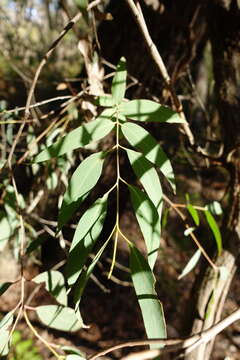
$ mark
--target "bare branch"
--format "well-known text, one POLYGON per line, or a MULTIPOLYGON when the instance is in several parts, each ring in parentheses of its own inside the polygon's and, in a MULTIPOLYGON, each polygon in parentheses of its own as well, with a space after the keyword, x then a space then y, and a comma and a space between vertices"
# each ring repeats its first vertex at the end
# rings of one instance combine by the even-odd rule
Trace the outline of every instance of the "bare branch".
MULTIPOLYGON (((92 356, 88 357, 88 360, 94 360, 109 353, 122 348, 140 346, 153 345, 161 345, 165 347, 161 349, 154 349, 154 354, 152 350, 144 351, 144 357, 138 357, 138 359, 149 359, 157 356, 163 353, 179 350, 187 349, 187 352, 190 352, 200 345, 208 342, 214 338, 218 334, 230 325, 236 321, 240 320, 240 308, 221 321, 210 328, 198 334, 193 335, 187 338, 169 339, 159 339, 137 340, 129 341, 111 347, 96 354, 92 356), (145 357, 149 354, 152 357, 145 357)), ((130 355, 126 357, 125 356, 124 360, 132 360, 137 358, 130 355)))

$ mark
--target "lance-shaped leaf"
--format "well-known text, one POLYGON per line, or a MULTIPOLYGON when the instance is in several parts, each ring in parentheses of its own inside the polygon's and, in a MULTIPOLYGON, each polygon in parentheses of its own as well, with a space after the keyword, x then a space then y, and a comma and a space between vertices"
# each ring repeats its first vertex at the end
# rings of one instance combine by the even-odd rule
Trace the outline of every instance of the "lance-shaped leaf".
POLYGON ((126 89, 126 80, 127 76, 126 65, 126 61, 124 57, 122 57, 119 62, 117 66, 116 72, 113 78, 111 90, 112 92, 112 94, 115 104, 120 104, 122 101, 124 97, 126 89))
POLYGON ((158 167, 159 167, 161 171, 167 179, 171 185, 175 193, 176 188, 173 170, 172 166, 170 161, 161 147, 157 142, 145 129, 138 125, 133 123, 125 122, 127 123, 122 124, 121 127, 123 133, 128 142, 135 148, 140 150, 147 159, 158 167))
POLYGON ((64 331, 74 332, 80 329, 84 326, 83 322, 80 322, 76 315, 74 310, 71 308, 62 306, 54 305, 46 305, 42 306, 38 306, 36 309, 36 312, 41 322, 45 325, 51 328, 64 331))
POLYGON ((199 226, 200 221, 197 210, 189 203, 187 205, 187 209, 192 217, 196 226, 199 226))
POLYGON ((129 185, 128 187, 131 195, 131 199, 136 216, 144 238, 146 245, 148 254, 148 258, 149 266, 153 269, 155 263, 157 258, 160 244, 160 219, 157 211, 154 205, 151 200, 147 197, 145 193, 136 187, 129 185))
POLYGON ((182 271, 182 272, 178 277, 179 280, 185 276, 194 269, 194 268, 197 264, 200 258, 201 254, 201 250, 199 249, 198 249, 191 258, 188 262, 187 264, 182 271))
POLYGON ((4 282, 6 283, 1 283, 0 286, 0 296, 7 291, 9 287, 14 283, 12 282, 4 282))
MULTIPOLYGON (((133 246, 131 246, 130 261, 130 267, 132 279, 135 290, 137 297, 141 310, 146 331, 148 338, 166 338, 166 328, 163 310, 160 302, 157 296, 155 289, 155 279, 153 274, 147 262, 141 253, 133 246)), ((151 346, 154 347, 159 347, 157 346, 151 346)))
POLYGON ((140 153, 129 149, 126 150, 130 162, 135 173, 138 178, 141 182, 147 194, 152 202, 155 206, 158 212, 160 220, 162 213, 162 190, 159 178, 157 172, 150 162, 140 153))
POLYGON ((122 103, 120 109, 121 113, 127 117, 133 120, 144 122, 157 122, 178 123, 184 123, 185 121, 181 118, 180 118, 178 114, 169 108, 153 101, 141 99, 131 100, 132 101, 122 103))
POLYGON ((13 314, 13 312, 11 311, 2 318, 0 322, 0 357, 5 356, 8 354, 10 346, 10 328, 12 325, 14 319, 13 314))
POLYGON ((40 162, 48 160, 51 158, 60 156, 77 148, 82 147, 94 141, 98 141, 105 136, 114 128, 115 124, 110 120, 115 110, 113 109, 105 109, 102 113, 97 119, 81 126, 73 130, 68 134, 56 142, 52 145, 48 147, 41 152, 35 157, 34 162, 40 162))
POLYGON ((193 219, 196 226, 199 226, 200 222, 200 221, 197 210, 192 206, 190 202, 190 198, 188 194, 186 194, 187 208, 188 211, 193 219))
POLYGON ((84 160, 77 168, 73 174, 71 178, 67 189, 64 196, 61 208, 59 213, 58 226, 59 229, 67 222, 73 213, 85 198, 88 194, 91 189, 95 186, 101 175, 104 160, 105 152, 99 152, 91 155, 84 160))
POLYGON ((111 237, 109 237, 102 247, 100 249, 96 255, 87 269, 83 271, 82 272, 79 278, 75 287, 74 296, 75 310, 79 308, 79 306, 83 292, 90 277, 95 267, 106 247, 111 237))
POLYGON ((105 107, 113 107, 115 104, 114 100, 112 96, 113 95, 107 94, 103 94, 105 95, 101 95, 95 100, 97 101, 95 101, 97 105, 105 107))
POLYGON ((218 255, 220 255, 222 251, 222 240, 221 233, 219 229, 218 225, 215 220, 211 213, 207 210, 204 211, 209 227, 211 228, 211 229, 215 239, 217 246, 218 251, 218 255))
POLYGON ((77 227, 75 231, 74 237, 71 246, 67 263, 66 271, 67 279, 69 285, 73 285, 76 281, 81 272, 86 260, 94 245, 102 230, 104 222, 106 216, 107 206, 107 194, 101 198, 96 200, 92 206, 86 211, 80 219, 77 227))
POLYGON ((58 302, 62 305, 66 306, 67 304, 67 295, 66 291, 64 278, 62 274, 58 271, 57 271, 52 270, 41 273, 32 279, 32 281, 38 284, 43 283, 45 284, 45 287, 47 291, 55 297, 58 302))

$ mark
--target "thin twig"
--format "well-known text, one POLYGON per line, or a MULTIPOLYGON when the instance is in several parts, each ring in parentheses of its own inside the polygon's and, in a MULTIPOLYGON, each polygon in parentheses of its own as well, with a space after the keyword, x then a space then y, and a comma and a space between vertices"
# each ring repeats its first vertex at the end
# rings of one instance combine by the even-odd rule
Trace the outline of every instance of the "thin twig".
MULTIPOLYGON (((146 24, 139 2, 135 4, 133 0, 126 0, 128 5, 143 36, 149 52, 156 65, 162 76, 165 82, 165 84, 171 96, 172 100, 177 112, 178 112, 180 117, 186 121, 185 115, 184 115, 181 102, 176 94, 175 90, 172 84, 171 79, 169 75, 165 65, 159 52, 151 37, 146 24)), ((187 122, 182 125, 191 145, 194 145, 194 137, 187 122)))
MULTIPOLYGON (((157 353, 155 351, 153 356, 157 356, 163 353, 179 350, 188 349, 189 352, 201 344, 206 343, 213 339, 216 335, 233 323, 240 320, 240 308, 239 308, 227 317, 210 328, 197 334, 191 336, 187 338, 167 339, 155 339, 139 340, 135 340, 129 341, 112 346, 91 356, 86 359, 90 360, 94 360, 109 353, 122 348, 139 346, 154 345, 165 346, 161 349, 156 349, 157 353)), ((131 358, 126 357, 125 360, 130 360, 131 358)), ((149 349, 149 353, 153 352, 149 349)), ((144 358, 147 359, 147 357, 144 358)))
POLYGON ((25 126, 25 121, 29 119, 30 113, 30 108, 32 97, 33 97, 35 88, 42 69, 47 62, 52 53, 62 39, 67 33, 81 17, 82 16, 81 12, 78 13, 72 18, 64 28, 60 34, 57 38, 52 44, 37 68, 35 75, 30 88, 26 104, 24 117, 24 121, 21 125, 14 141, 8 158, 8 163, 10 170, 12 167, 12 158, 17 144, 20 138, 22 133, 25 126))
MULTIPOLYGON (((189 236, 192 238, 195 243, 202 253, 202 254, 206 259, 214 270, 217 271, 219 270, 217 266, 215 265, 206 252, 198 240, 193 232, 190 232, 189 236)), ((175 211, 179 216, 185 224, 186 229, 188 229, 191 227, 185 222, 186 218, 186 217, 172 201, 164 194, 163 193, 163 198, 175 211)))

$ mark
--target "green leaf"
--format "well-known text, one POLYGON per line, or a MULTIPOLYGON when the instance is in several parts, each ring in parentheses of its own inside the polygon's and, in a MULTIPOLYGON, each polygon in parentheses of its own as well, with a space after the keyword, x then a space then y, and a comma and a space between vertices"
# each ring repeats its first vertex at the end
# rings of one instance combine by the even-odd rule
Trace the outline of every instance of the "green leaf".
POLYGON ((77 309, 81 300, 81 297, 88 281, 95 267, 106 247, 110 239, 110 236, 108 239, 100 249, 96 255, 87 269, 82 271, 82 272, 77 282, 74 293, 74 302, 76 305, 75 309, 76 307, 77 309))
POLYGON ((79 10, 84 11, 82 10, 87 10, 88 2, 88 0, 74 0, 74 1, 76 5, 79 9, 79 10))
POLYGON ((9 338, 10 332, 4 329, 0 329, 0 357, 5 356, 8 354, 10 347, 10 340, 9 338))
POLYGON ((5 356, 8 354, 10 346, 10 343, 11 339, 9 338, 10 332, 10 328, 13 322, 13 312, 11 311, 2 318, 0 322, 0 356, 5 356))
POLYGON ((213 234, 216 242, 218 251, 218 255, 220 255, 222 251, 222 239, 220 231, 218 225, 215 220, 211 213, 207 210, 204 211, 208 223, 210 228, 211 228, 213 234))
POLYGON ((197 210, 190 204, 187 204, 187 209, 192 217, 196 226, 199 226, 200 222, 200 221, 197 210))
POLYGON ((41 152, 34 158, 34 162, 40 162, 48 160, 53 157, 57 157, 80 147, 83 147, 92 142, 97 141, 104 137, 114 128, 115 124, 108 119, 111 119, 115 110, 113 109, 105 109, 102 113, 97 119, 81 126, 73 130, 68 134, 56 142, 52 145, 48 147, 41 152))
POLYGON ((88 194, 91 189, 95 186, 101 175, 105 154, 104 152, 99 152, 91 155, 82 161, 73 174, 71 178, 67 189, 64 195, 63 202, 59 214, 58 225, 59 229, 64 225, 76 209, 81 203, 88 194))
POLYGON ((194 269, 194 268, 197 264, 200 258, 201 254, 201 250, 199 249, 198 249, 191 258, 188 262, 187 264, 182 271, 182 273, 178 276, 178 280, 179 280, 185 276, 194 269))
POLYGON ((106 216, 107 206, 107 197, 106 195, 101 198, 97 199, 94 203, 83 215, 80 219, 77 227, 75 231, 74 237, 71 246, 67 263, 66 271, 68 284, 73 285, 76 281, 81 272, 86 260, 94 245, 102 230, 104 222, 106 216))
POLYGON ((150 162, 141 154, 132 150, 128 149, 126 151, 130 162, 135 173, 138 178, 141 182, 147 194, 152 202, 155 206, 158 212, 160 220, 162 215, 162 190, 159 178, 157 172, 150 162))
POLYGON ((83 353, 79 350, 76 348, 74 348, 70 346, 62 346, 61 349, 63 351, 67 354, 70 355, 75 355, 82 356, 83 358, 83 353))
POLYGON ((123 57, 122 56, 117 66, 116 72, 112 82, 112 86, 111 88, 112 94, 115 104, 120 104, 122 101, 124 97, 126 89, 126 80, 127 76, 126 65, 126 59, 123 57))
POLYGON ((157 257, 160 244, 160 219, 157 211, 155 207, 151 201, 146 195, 146 194, 136 187, 129 185, 128 187, 131 195, 131 199, 137 219, 143 235, 146 244, 148 255, 148 261, 149 265, 153 270, 157 257))
POLYGON ((156 122, 179 123, 184 123, 185 121, 181 118, 180 118, 178 114, 169 108, 150 100, 136 99, 137 100, 132 100, 128 102, 123 102, 120 107, 120 112, 127 117, 133 120, 144 122, 156 122))
MULTIPOLYGON (((147 262, 140 252, 139 252, 135 246, 131 246, 130 261, 130 266, 132 279, 135 290, 141 310, 146 331, 148 338, 166 338, 166 328, 163 310, 160 302, 157 296, 155 289, 155 279, 153 274, 147 262)), ((158 345, 150 346, 153 348, 159 347, 158 345)))
POLYGON ((114 100, 112 96, 113 95, 107 94, 103 95, 100 95, 96 100, 96 104, 100 106, 107 107, 113 107, 115 103, 114 104, 114 100))
POLYGON ((46 290, 50 292, 56 299, 60 304, 66 306, 67 304, 67 295, 65 287, 65 283, 63 275, 58 271, 52 270, 41 273, 32 279, 32 281, 38 284, 42 283, 46 284, 45 285, 46 290))
POLYGON ((127 122, 127 123, 122 124, 121 128, 124 135, 128 142, 134 147, 140 150, 147 159, 151 162, 158 166, 171 185, 175 193, 176 187, 175 182, 174 175, 171 163, 167 157, 165 153, 155 139, 144 129, 140 126, 136 124, 127 122))
POLYGON ((1 283, 0 286, 0 296, 7 291, 7 289, 14 283, 10 282, 4 282, 6 283, 1 283))
POLYGON ((46 305, 42 306, 38 306, 36 309, 36 312, 41 322, 48 327, 63 331, 75 332, 83 327, 83 322, 79 322, 78 318, 76 316, 75 312, 72 308, 55 305, 46 305))

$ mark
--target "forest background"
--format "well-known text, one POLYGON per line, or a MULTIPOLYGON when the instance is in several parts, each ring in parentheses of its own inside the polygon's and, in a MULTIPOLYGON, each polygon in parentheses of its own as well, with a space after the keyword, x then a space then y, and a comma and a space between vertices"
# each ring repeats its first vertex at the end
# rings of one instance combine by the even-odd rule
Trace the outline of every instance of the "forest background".
MULTIPOLYGON (((129 272, 129 248, 126 241, 118 241, 116 261, 112 261, 115 246, 108 246, 92 273, 81 300, 81 328, 71 332, 64 325, 52 326, 48 319, 49 313, 41 315, 36 309, 40 306, 55 305, 62 301, 67 261, 77 223, 92 203, 112 186, 117 171, 113 155, 104 165, 104 172, 89 197, 59 233, 58 214, 65 190, 77 165, 98 151, 107 149, 114 144, 116 135, 112 132, 102 139, 62 157, 53 158, 46 162, 34 162, 33 157, 83 123, 88 124, 100 115, 107 100, 102 95, 111 93, 111 84, 120 58, 126 58, 127 78, 126 99, 147 99, 172 108, 185 123, 174 125, 147 121, 142 124, 144 129, 153 135, 170 160, 175 175, 176 195, 164 177, 164 169, 158 170, 163 190, 162 228, 160 248, 154 270, 157 296, 163 306, 168 337, 180 339, 205 331, 238 309, 240 304, 239 275, 240 234, 239 187, 240 166, 239 157, 240 131, 239 111, 240 105, 240 5, 238 0, 163 1, 159 0, 126 1, 50 0, 2 0, 0 6, 0 134, 1 138, 0 259, 0 312, 4 321, 0 323, 0 333, 8 341, 0 345, 3 359, 80 359, 122 342, 144 339, 149 326, 143 319, 136 295, 137 286, 129 272), (53 277, 56 286, 50 285, 49 274, 53 277)), ((229 359, 240 359, 240 322, 235 322, 231 327, 225 326, 214 342, 214 333, 208 340, 189 353, 180 346, 171 354, 163 352, 160 359, 176 359, 181 353, 186 360, 229 359)), ((130 239, 145 258, 144 232, 127 187, 121 186, 120 193, 119 222, 123 235, 130 239)), ((137 351, 136 359, 147 359, 150 353, 142 353, 143 347, 130 348, 126 346, 101 357, 107 359, 118 359, 137 351)), ((108 205, 107 219, 100 237, 100 244, 108 236, 114 223, 116 200, 111 198, 108 205)), ((134 186, 141 186, 126 156, 121 155, 119 160, 123 175, 134 186)), ((91 249, 87 265, 93 260, 97 248, 91 249)), ((70 292, 68 306, 74 309, 74 301, 70 292)))

